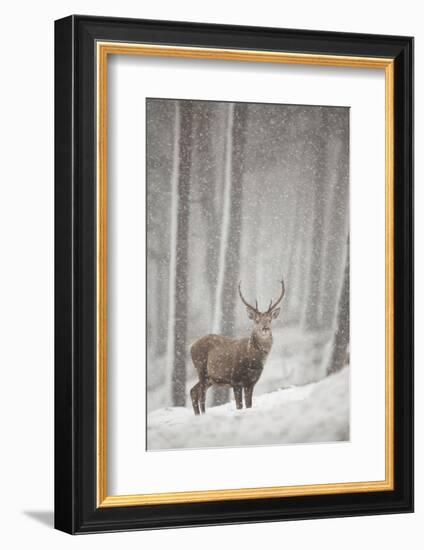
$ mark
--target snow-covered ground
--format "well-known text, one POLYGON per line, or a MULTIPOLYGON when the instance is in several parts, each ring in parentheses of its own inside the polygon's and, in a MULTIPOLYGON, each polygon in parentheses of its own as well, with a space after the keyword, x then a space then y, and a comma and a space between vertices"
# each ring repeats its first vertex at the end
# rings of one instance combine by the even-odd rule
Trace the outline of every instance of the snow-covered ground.
POLYGON ((208 407, 206 415, 195 417, 191 408, 171 407, 156 410, 148 415, 148 450, 210 447, 284 444, 343 441, 349 440, 349 367, 345 369, 320 381, 303 386, 286 388, 255 396, 252 409, 236 410, 234 401, 218 407, 208 407))

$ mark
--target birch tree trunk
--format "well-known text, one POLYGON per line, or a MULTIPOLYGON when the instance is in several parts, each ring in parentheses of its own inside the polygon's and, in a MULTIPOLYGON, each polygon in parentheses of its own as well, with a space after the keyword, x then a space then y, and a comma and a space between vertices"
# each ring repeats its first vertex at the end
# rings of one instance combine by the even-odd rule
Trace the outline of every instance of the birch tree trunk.
POLYGON ((186 364, 187 305, 188 297, 187 287, 188 253, 189 203, 192 145, 192 127, 193 121, 192 102, 176 102, 176 122, 175 126, 171 214, 172 221, 171 234, 171 254, 170 267, 168 345, 168 367, 171 372, 171 398, 173 406, 185 406, 186 364))

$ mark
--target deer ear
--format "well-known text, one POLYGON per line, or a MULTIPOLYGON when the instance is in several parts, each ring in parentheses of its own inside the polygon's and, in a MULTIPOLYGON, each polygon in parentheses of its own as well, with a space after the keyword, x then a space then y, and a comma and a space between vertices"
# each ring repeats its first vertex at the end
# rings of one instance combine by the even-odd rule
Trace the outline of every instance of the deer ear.
POLYGON ((247 308, 246 307, 247 314, 249 318, 249 319, 254 320, 255 318, 255 311, 253 309, 247 308))
POLYGON ((280 308, 275 309, 272 313, 272 318, 275 319, 277 318, 280 312, 280 308))

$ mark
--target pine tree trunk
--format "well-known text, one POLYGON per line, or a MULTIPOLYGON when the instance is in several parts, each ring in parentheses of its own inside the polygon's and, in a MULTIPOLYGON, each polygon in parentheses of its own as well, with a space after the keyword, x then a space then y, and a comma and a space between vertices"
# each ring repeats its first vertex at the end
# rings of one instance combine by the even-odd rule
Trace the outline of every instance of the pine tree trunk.
MULTIPOLYGON (((321 138, 318 143, 317 152, 313 194, 314 199, 311 248, 310 252, 309 279, 304 315, 304 325, 306 330, 311 331, 315 331, 321 328, 320 323, 320 305, 319 303, 322 298, 320 291, 322 272, 322 263, 324 247, 324 230, 325 226, 324 219, 325 213, 326 193, 328 192, 327 171, 327 155, 328 147, 325 136, 321 135, 321 138)), ((318 124, 326 128, 326 123, 327 111, 324 110, 322 120, 318 124)))
MULTIPOLYGON (((220 272, 218 278, 216 301, 217 306, 214 327, 214 331, 229 336, 235 336, 235 311, 237 300, 237 287, 239 274, 241 235, 242 185, 247 119, 247 106, 243 104, 230 105, 229 122, 229 134, 230 141, 227 148, 227 161, 228 165, 223 220, 223 230, 221 240, 220 263, 220 272)), ((219 388, 214 388, 213 397, 213 404, 217 405, 228 402, 230 396, 228 388, 219 388)))
POLYGON ((349 309, 350 281, 349 243, 349 242, 348 238, 346 254, 346 260, 343 281, 338 304, 337 322, 332 344, 331 357, 327 369, 327 374, 331 374, 340 370, 348 363, 348 349, 350 337, 350 313, 349 309))
POLYGON ((243 104, 236 104, 234 108, 233 139, 232 167, 231 178, 230 209, 230 219, 227 251, 225 264, 224 283, 222 297, 222 330, 225 335, 231 336, 235 336, 235 310, 238 297, 237 290, 237 286, 239 278, 240 260, 241 230, 242 196, 242 183, 244 167, 244 155, 246 136, 247 110, 247 106, 243 104))
POLYGON ((323 297, 321 308, 322 325, 324 329, 331 329, 334 323, 334 319, 337 312, 337 301, 338 295, 336 290, 343 275, 343 256, 345 251, 346 235, 348 228, 348 217, 349 187, 348 183, 349 171, 349 150, 347 145, 348 125, 341 137, 333 141, 331 160, 331 165, 334 179, 331 192, 331 200, 329 200, 327 217, 329 221, 327 231, 323 279, 321 293, 323 297))
POLYGON ((201 211, 206 227, 206 239, 205 262, 206 266, 205 275, 209 290, 212 315, 213 316, 215 293, 218 271, 219 237, 220 239, 218 212, 216 204, 216 170, 214 166, 212 136, 211 109, 209 104, 206 105, 202 104, 198 107, 197 115, 199 121, 196 130, 196 151, 198 162, 196 178, 196 184, 199 188, 200 202, 202 206, 201 211))
POLYGON ((168 364, 172 372, 171 381, 171 398, 173 406, 185 406, 186 366, 187 305, 188 298, 187 285, 188 255, 189 203, 191 165, 192 143, 192 128, 193 118, 191 102, 176 102, 176 124, 172 197, 172 234, 170 273, 170 304, 168 354, 168 364))
POLYGON ((302 281, 305 277, 305 270, 303 266, 304 261, 305 235, 308 222, 307 216, 305 212, 305 206, 308 200, 308 194, 303 183, 300 178, 296 191, 296 195, 292 211, 292 226, 290 232, 289 252, 286 263, 286 272, 284 273, 288 292, 287 293, 286 301, 287 319, 294 323, 299 323, 301 319, 301 311, 300 302, 304 299, 301 291, 302 281))

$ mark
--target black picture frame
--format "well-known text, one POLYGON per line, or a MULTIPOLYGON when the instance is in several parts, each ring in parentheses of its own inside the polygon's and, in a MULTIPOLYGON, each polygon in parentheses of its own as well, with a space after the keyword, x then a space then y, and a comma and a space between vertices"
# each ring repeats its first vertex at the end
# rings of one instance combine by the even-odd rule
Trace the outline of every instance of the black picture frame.
POLYGON ((241 523, 409 512, 413 511, 413 39, 409 37, 234 26, 82 16, 74 15, 55 22, 55 528, 72 534, 111 531, 241 523), (137 506, 97 507, 96 452, 96 161, 95 45, 98 40, 161 44, 292 52, 341 56, 382 57, 394 60, 394 352, 394 490, 369 492, 137 506))

